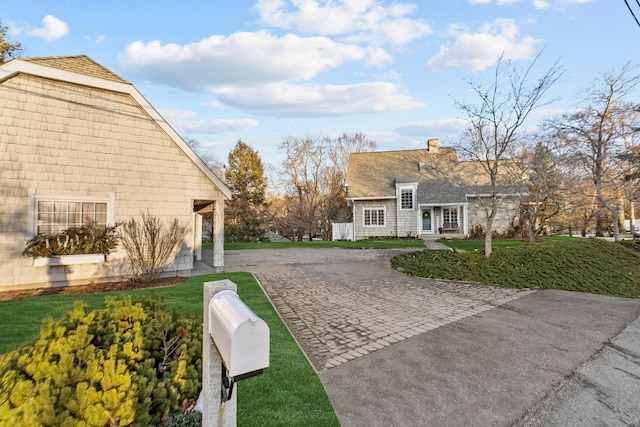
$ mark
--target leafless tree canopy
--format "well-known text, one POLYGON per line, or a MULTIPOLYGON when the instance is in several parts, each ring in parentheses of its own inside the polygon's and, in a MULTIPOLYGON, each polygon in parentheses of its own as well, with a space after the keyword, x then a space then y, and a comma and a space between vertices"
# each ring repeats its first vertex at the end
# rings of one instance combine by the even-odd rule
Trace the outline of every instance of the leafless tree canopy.
POLYGON ((285 138, 279 147, 285 156, 280 173, 281 181, 285 194, 287 224, 289 229, 284 232, 299 240, 307 236, 311 238, 317 236, 327 239, 330 235, 331 222, 345 222, 350 220, 350 211, 347 205, 344 183, 349 155, 354 152, 375 150, 376 144, 360 133, 345 133, 334 139, 322 135, 299 138, 285 138))
POLYGON ((560 166, 558 162, 558 157, 554 155, 544 143, 538 142, 532 150, 525 150, 519 158, 522 162, 521 169, 525 174, 528 190, 528 196, 524 198, 521 210, 524 217, 530 242, 534 242, 538 236, 545 232, 551 219, 559 215, 566 203, 565 188, 560 166))
POLYGON ((132 218, 120 225, 119 230, 120 241, 127 254, 132 266, 135 278, 146 282, 157 279, 173 261, 187 232, 187 226, 181 224, 176 217, 166 225, 161 219, 148 213, 142 213, 140 219, 132 218))
POLYGON ((623 210, 640 197, 640 181, 636 173, 637 169, 636 154, 640 149, 640 140, 638 132, 640 128, 640 104, 629 100, 640 86, 640 76, 631 74, 636 69, 627 63, 618 71, 606 73, 583 93, 578 110, 548 121, 545 126, 551 131, 551 137, 565 154, 567 162, 583 173, 584 180, 590 182, 598 205, 597 213, 596 234, 602 236, 607 226, 604 221, 605 213, 613 223, 614 235, 618 235, 618 217, 623 210))
POLYGON ((464 113, 467 123, 467 129, 464 135, 464 142, 459 148, 462 154, 481 163, 490 183, 490 192, 486 205, 486 219, 485 256, 490 257, 492 250, 491 242, 493 227, 493 222, 501 203, 498 193, 500 178, 507 175, 503 173, 506 161, 514 151, 516 147, 524 141, 524 126, 532 110, 551 102, 544 99, 548 91, 558 80, 564 71, 556 63, 537 79, 533 76, 535 66, 539 59, 539 55, 522 71, 502 55, 498 60, 491 82, 487 85, 477 82, 469 82, 470 89, 476 97, 477 103, 456 102, 459 109, 464 113))

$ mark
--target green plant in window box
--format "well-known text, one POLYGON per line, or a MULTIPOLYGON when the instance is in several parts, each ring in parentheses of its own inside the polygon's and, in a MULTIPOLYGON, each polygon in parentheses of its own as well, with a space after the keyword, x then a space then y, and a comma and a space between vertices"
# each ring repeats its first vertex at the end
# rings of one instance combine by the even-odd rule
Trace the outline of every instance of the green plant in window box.
POLYGON ((118 243, 116 231, 117 226, 106 226, 98 225, 93 222, 87 222, 81 226, 75 227, 70 227, 54 235, 38 235, 28 241, 27 245, 22 254, 33 258, 69 255, 92 254, 102 254, 107 255, 117 247, 118 243))

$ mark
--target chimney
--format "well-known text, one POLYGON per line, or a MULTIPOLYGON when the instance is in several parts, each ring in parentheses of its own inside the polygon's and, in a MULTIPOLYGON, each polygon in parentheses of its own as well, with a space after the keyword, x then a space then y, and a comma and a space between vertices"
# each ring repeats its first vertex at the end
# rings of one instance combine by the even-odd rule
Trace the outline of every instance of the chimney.
POLYGON ((436 138, 430 138, 432 139, 428 139, 428 151, 433 153, 437 153, 438 151, 438 139, 436 138))

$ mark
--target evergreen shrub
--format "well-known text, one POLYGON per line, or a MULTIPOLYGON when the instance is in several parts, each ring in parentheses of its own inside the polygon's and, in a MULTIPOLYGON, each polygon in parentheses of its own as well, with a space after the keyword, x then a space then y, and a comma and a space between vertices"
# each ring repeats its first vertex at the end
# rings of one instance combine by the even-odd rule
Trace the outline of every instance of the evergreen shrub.
POLYGON ((621 240, 617 242, 619 244, 627 248, 637 252, 640 252, 640 240, 636 239, 632 239, 634 240, 621 240))
POLYGON ((158 423, 170 413, 180 412, 185 401, 195 400, 201 388, 202 323, 196 315, 168 309, 160 299, 148 298, 135 302, 126 296, 121 298, 109 297, 105 298, 105 307, 87 313, 85 304, 77 300, 74 309, 57 321, 46 318, 36 341, 19 349, 0 356, 0 426, 147 426, 158 423))
POLYGON ((29 240, 25 249, 22 254, 33 258, 40 257, 47 257, 65 255, 90 254, 102 254, 107 255, 117 247, 118 241, 116 233, 116 226, 106 227, 89 222, 81 226, 70 227, 57 234, 51 235, 38 235, 29 240))

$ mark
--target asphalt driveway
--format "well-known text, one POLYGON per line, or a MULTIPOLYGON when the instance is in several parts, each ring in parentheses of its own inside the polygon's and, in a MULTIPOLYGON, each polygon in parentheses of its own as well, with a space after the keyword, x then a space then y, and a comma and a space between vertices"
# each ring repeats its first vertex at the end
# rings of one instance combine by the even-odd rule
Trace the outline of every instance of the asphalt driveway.
POLYGON ((637 425, 640 421, 640 301, 558 291, 519 291, 492 286, 408 277, 390 269, 389 258, 403 250, 287 249, 288 250, 225 251, 225 271, 252 271, 316 369, 343 426, 592 425, 637 425))

